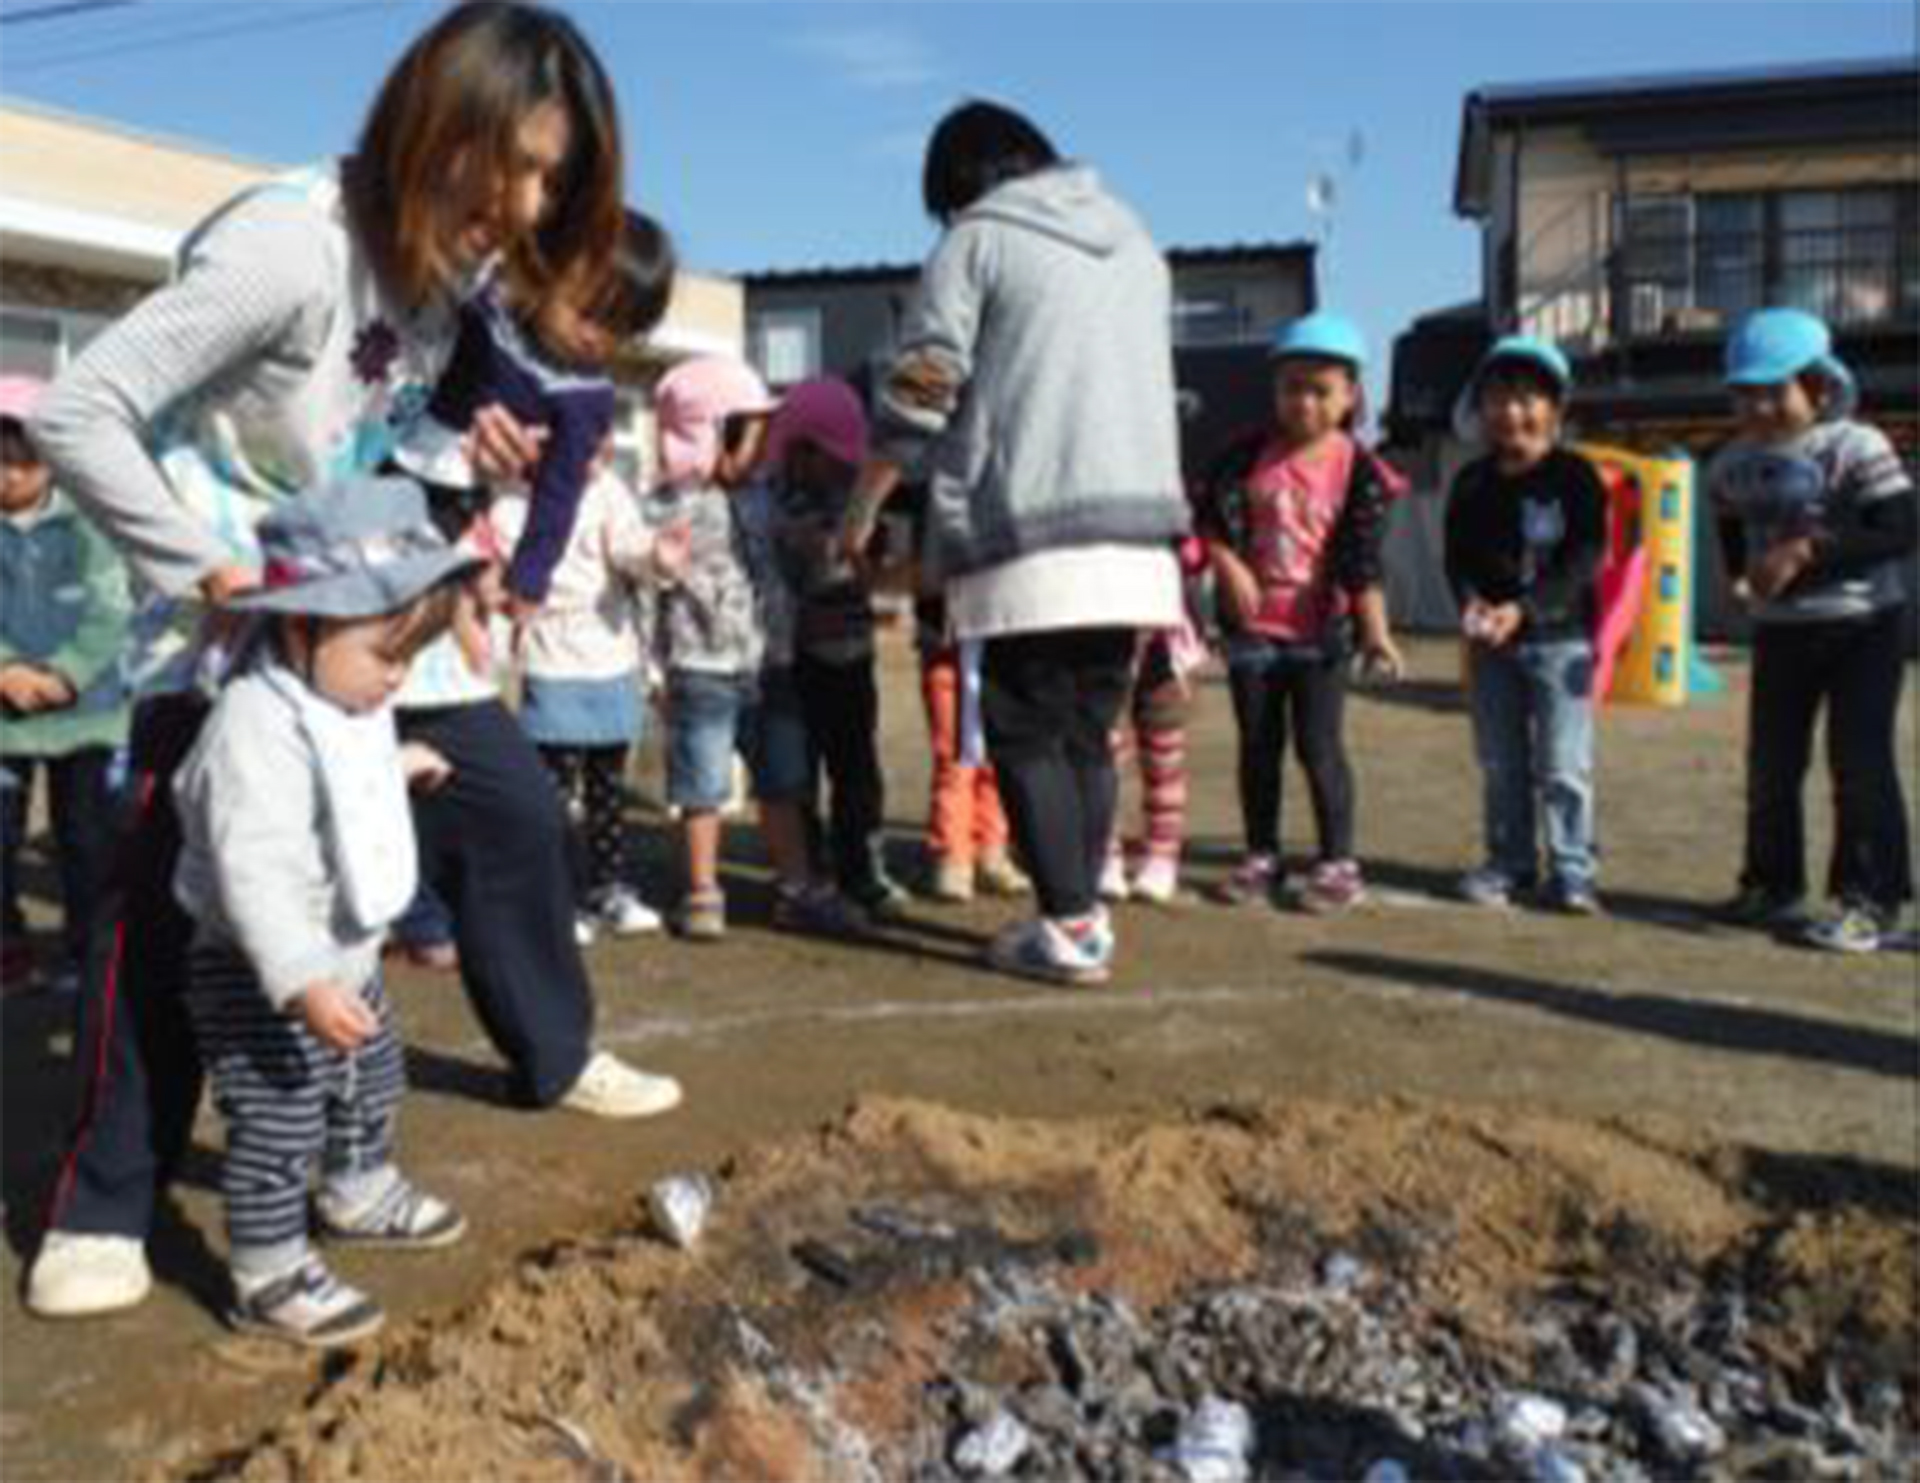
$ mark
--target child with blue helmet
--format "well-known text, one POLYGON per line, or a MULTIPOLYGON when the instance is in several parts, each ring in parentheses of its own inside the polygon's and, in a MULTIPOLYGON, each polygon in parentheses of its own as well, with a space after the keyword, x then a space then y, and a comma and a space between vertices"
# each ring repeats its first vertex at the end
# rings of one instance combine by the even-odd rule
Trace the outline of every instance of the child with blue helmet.
POLYGON ((1872 951, 1913 893, 1906 810, 1895 755, 1895 723, 1904 675, 1909 593, 1904 574, 1916 545, 1914 484, 1883 432, 1850 416, 1856 399, 1855 379, 1833 352, 1830 331, 1818 317, 1794 308, 1768 308, 1747 317, 1727 343, 1726 380, 1734 398, 1737 434, 1711 463, 1707 478, 1728 571, 1754 622, 1747 770, 1745 858, 1730 917, 1773 929, 1801 927, 1806 889, 1801 793, 1819 713, 1826 710, 1836 818, 1828 885, 1838 910, 1805 930, 1810 944, 1836 951, 1872 951))
POLYGON ((1306 773, 1320 847, 1299 899, 1308 910, 1336 912, 1360 904, 1365 892, 1354 848, 1355 784, 1343 737, 1350 618, 1368 665, 1393 676, 1402 666, 1387 624, 1380 552, 1387 502, 1401 481, 1353 437, 1367 347, 1357 327, 1339 315, 1320 312, 1281 325, 1273 343, 1274 399, 1271 423, 1229 447, 1210 472, 1197 502, 1195 528, 1207 543, 1226 638, 1226 654, 1239 738, 1239 788, 1246 842, 1246 857, 1215 894, 1230 905, 1271 898, 1280 884, 1279 826, 1284 756, 1289 734, 1306 773))
POLYGON ((1606 494, 1589 461, 1561 444, 1565 407, 1573 387, 1571 369, 1557 347, 1517 334, 1497 341, 1475 369, 1456 407, 1455 422, 1466 439, 1483 442, 1488 451, 1456 475, 1446 504, 1444 548, 1447 578, 1461 610, 1475 747, 1482 774, 1486 862, 1463 878, 1460 893, 1475 904, 1503 907, 1540 884, 1540 825, 1544 823, 1547 875, 1542 904, 1576 915, 1596 914, 1593 682, 1598 573, 1606 542, 1606 494))

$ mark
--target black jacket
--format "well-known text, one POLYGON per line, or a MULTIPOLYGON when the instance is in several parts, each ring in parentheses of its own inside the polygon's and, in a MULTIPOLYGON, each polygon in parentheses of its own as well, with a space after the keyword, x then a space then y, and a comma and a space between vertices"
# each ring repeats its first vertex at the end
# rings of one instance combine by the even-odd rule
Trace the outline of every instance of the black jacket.
POLYGON ((1475 596, 1490 604, 1519 603, 1524 620, 1517 639, 1524 642, 1593 637, 1597 608, 1596 577, 1606 549, 1606 491, 1596 471, 1584 457, 1565 449, 1556 449, 1534 467, 1519 475, 1502 475, 1490 455, 1462 468, 1450 490, 1445 518, 1445 567, 1457 603, 1475 596))

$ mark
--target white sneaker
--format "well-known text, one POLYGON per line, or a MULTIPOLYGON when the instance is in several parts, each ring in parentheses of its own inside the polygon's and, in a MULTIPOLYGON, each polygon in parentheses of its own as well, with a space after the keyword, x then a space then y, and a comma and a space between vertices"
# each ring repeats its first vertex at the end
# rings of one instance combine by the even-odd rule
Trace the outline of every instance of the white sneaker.
POLYGON ((576 914, 574 921, 574 938, 577 946, 583 949, 594 945, 598 935, 593 920, 584 914, 576 914))
POLYGON ((680 1084, 671 1077, 645 1073, 630 1066, 609 1052, 597 1051, 592 1054, 578 1079, 560 1100, 559 1105, 586 1114, 613 1119, 639 1118, 665 1113, 683 1100, 680 1084))
POLYGON ((616 885, 601 893, 593 904, 593 915, 597 924, 617 936, 628 936, 660 931, 663 924, 660 914, 646 904, 633 889, 625 885, 616 885))
POLYGON ((1117 852, 1108 856, 1102 870, 1097 889, 1100 899, 1110 902, 1125 902, 1129 897, 1130 889, 1123 857, 1117 852))
POLYGON ((1147 858, 1131 880, 1131 893, 1133 898, 1157 905, 1170 905, 1178 895, 1179 860, 1171 856, 1155 855, 1147 858))
POLYGON ((49 1318, 79 1318, 121 1311, 138 1305, 151 1290, 151 1276, 141 1240, 125 1236, 54 1231, 48 1232, 30 1270, 25 1297, 26 1306, 37 1315, 49 1318))

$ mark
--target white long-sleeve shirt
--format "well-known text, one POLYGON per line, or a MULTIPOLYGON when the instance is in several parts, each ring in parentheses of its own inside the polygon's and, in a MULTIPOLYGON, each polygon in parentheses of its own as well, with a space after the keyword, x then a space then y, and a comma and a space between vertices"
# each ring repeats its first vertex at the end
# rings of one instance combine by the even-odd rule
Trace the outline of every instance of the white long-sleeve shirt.
POLYGON ((236 947, 251 963, 270 1002, 284 1011, 304 988, 325 979, 356 989, 374 975, 387 928, 405 911, 417 886, 416 843, 392 710, 351 715, 315 693, 284 666, 271 660, 228 683, 172 786, 184 841, 174 880, 175 896, 205 934, 236 947))
MULTIPOLYGON (((656 534, 644 519, 639 499, 615 474, 604 472, 590 482, 582 498, 570 540, 553 572, 547 596, 537 616, 526 626, 517 658, 524 674, 538 679, 601 680, 631 675, 642 666, 645 639, 644 604, 652 601, 651 562, 656 534)), ((495 500, 489 516, 502 548, 513 549, 528 517, 528 497, 508 492, 495 500)))

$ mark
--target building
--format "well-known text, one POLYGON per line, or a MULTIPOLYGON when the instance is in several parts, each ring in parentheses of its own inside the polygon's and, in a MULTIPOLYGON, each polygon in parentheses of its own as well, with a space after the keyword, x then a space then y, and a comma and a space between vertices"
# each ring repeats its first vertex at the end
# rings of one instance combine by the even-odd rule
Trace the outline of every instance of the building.
MULTIPOLYGON (((1424 316, 1396 341, 1386 432, 1425 495, 1436 496, 1466 452, 1451 439, 1450 410, 1475 361, 1495 335, 1521 331, 1558 343, 1573 364, 1577 383, 1569 417, 1575 434, 1643 451, 1711 454, 1732 429, 1721 373, 1724 337, 1746 312, 1769 304, 1802 306, 1826 318, 1861 385, 1863 414, 1886 428, 1911 461, 1920 444, 1920 72, 1909 60, 1479 88, 1463 101, 1453 209, 1481 229, 1479 300, 1424 316)), ((1703 524, 1699 625, 1708 633, 1738 632, 1743 620, 1729 603, 1716 549, 1703 524)), ((1438 498, 1402 518, 1403 571, 1437 562, 1438 498)), ((1449 611, 1444 592, 1423 576, 1406 578, 1422 622, 1449 611)))
POLYGON ((1579 420, 1612 438, 1642 447, 1709 448, 1725 437, 1728 413, 1719 378, 1721 345, 1730 326, 1759 306, 1792 305, 1814 311, 1834 326, 1840 352, 1861 377, 1864 413, 1885 425, 1911 454, 1920 440, 1920 178, 1920 70, 1907 60, 1485 89, 1465 99, 1454 193, 1455 211, 1481 226, 1483 303, 1491 332, 1526 331, 1560 343, 1577 366, 1579 420))
MULTIPOLYGON (((99 330, 169 278, 182 236, 226 199, 277 174, 283 168, 133 131, 114 124, 11 102, 0 107, 0 293, 0 371, 51 377, 99 330)), ((632 478, 644 477, 650 448, 647 389, 662 366, 689 354, 717 351, 741 354, 744 347, 744 296, 738 282, 683 272, 662 328, 616 367, 615 376, 629 391, 617 438, 622 466, 632 478)))
MULTIPOLYGON (((1302 243, 1279 243, 1173 250, 1167 254, 1173 277, 1176 375, 1181 392, 1184 455, 1191 471, 1236 428, 1261 419, 1270 401, 1264 351, 1274 323, 1310 312, 1316 305, 1315 247, 1302 243)), ((745 274, 748 356, 772 386, 782 387, 814 375, 833 374, 866 385, 894 351, 921 266, 895 264, 745 274)))

